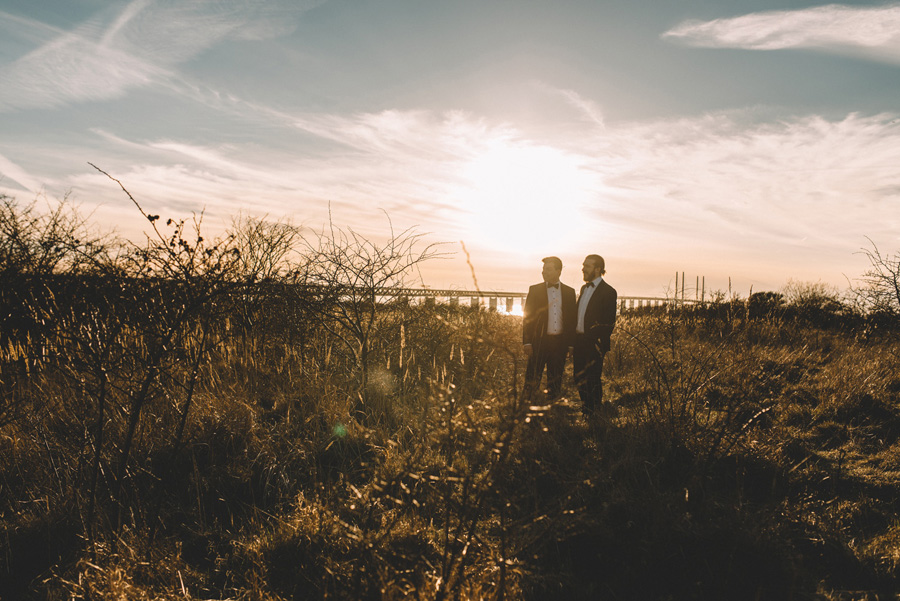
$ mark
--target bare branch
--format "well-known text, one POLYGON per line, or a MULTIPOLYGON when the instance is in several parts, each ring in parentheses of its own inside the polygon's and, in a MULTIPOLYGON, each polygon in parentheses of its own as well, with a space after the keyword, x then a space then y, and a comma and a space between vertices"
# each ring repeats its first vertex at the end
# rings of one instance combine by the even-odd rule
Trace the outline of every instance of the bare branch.
POLYGON ((900 313, 900 252, 892 255, 883 255, 873 241, 867 237, 872 248, 863 248, 858 252, 864 255, 869 262, 869 267, 858 280, 862 286, 852 288, 860 302, 868 311, 895 314, 900 313))

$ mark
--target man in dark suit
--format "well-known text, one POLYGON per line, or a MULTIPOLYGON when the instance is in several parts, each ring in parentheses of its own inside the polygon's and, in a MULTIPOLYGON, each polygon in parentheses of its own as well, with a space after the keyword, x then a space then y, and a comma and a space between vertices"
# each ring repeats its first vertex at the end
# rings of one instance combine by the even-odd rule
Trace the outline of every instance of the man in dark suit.
POLYGON ((524 350, 528 358, 526 369, 524 393, 526 399, 531 399, 539 386, 546 368, 548 399, 553 400, 560 396, 565 362, 569 349, 574 344, 576 309, 574 289, 560 282, 562 263, 558 257, 547 257, 543 260, 543 282, 530 287, 524 306, 523 337, 524 350))
POLYGON ((582 272, 586 283, 581 290, 577 304, 576 330, 573 353, 574 373, 575 382, 582 402, 582 413, 589 418, 596 409, 602 409, 602 371, 605 354, 610 350, 611 344, 610 338, 615 325, 617 306, 617 293, 602 277, 605 272, 605 261, 601 256, 591 254, 584 259, 582 272))

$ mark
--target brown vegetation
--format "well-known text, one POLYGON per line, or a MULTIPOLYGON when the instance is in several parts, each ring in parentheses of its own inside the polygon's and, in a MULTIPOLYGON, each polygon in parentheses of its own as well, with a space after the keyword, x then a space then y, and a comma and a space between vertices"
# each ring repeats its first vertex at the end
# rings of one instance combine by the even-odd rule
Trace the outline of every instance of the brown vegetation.
POLYGON ((48 214, 4 198, 0 214, 0 599, 67 599, 871 599, 897 596, 900 573, 900 356, 895 313, 847 302, 822 286, 793 284, 784 291, 675 311, 647 308, 621 316, 605 369, 606 395, 617 406, 612 416, 585 424, 574 401, 528 407, 518 400, 522 363, 518 319, 468 307, 419 305, 379 295, 434 252, 408 231, 379 244, 336 229, 305 243, 289 225, 242 219, 220 240, 205 241, 196 228, 143 215, 160 230, 140 247, 94 237, 66 205, 48 214))

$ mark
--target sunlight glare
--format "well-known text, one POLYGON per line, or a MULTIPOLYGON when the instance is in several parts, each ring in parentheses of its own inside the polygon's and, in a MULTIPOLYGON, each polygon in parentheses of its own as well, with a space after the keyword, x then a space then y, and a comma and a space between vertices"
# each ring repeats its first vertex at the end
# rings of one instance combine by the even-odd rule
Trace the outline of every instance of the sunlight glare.
POLYGON ((524 315, 524 310, 521 304, 516 304, 511 311, 507 311, 505 307, 500 308, 499 310, 502 314, 507 315, 521 317, 524 315))
POLYGON ((466 183, 455 195, 469 215, 467 228, 480 243, 505 250, 522 251, 536 247, 548 247, 560 254, 575 244, 573 233, 580 218, 579 214, 589 203, 593 190, 597 189, 594 175, 582 167, 583 160, 553 147, 526 144, 503 138, 489 141, 483 151, 465 164, 461 174, 466 183))

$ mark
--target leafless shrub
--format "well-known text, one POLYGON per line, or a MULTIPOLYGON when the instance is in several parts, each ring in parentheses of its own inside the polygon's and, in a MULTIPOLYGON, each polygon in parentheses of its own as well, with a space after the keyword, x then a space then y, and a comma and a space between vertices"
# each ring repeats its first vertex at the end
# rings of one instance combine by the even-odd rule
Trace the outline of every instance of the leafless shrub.
POLYGON ((91 230, 86 219, 66 197, 54 205, 48 202, 47 211, 39 210, 36 201, 21 206, 12 196, 0 195, 0 267, 3 275, 16 274, 45 275, 64 272, 69 273, 77 272, 84 266, 90 264, 95 257, 107 250, 105 237, 91 230))
POLYGON ((786 305, 785 317, 804 320, 809 323, 825 327, 842 324, 853 325, 853 318, 857 316, 851 304, 841 292, 834 287, 821 282, 801 282, 790 280, 782 290, 786 305))
POLYGON ((410 229, 395 233, 392 227, 386 241, 382 243, 370 239, 350 229, 342 229, 330 223, 328 228, 306 240, 305 247, 308 263, 303 282, 309 292, 318 300, 323 311, 316 316, 320 324, 337 339, 350 354, 356 369, 356 393, 364 406, 369 395, 372 341, 379 331, 381 307, 403 296, 402 291, 411 273, 421 263, 439 256, 436 244, 422 245, 422 235, 410 229))
POLYGON ((284 366, 289 354, 296 352, 305 356, 315 328, 312 314, 319 310, 312 295, 306 293, 304 284, 308 265, 306 257, 300 252, 300 229, 287 221, 243 216, 234 220, 231 227, 235 248, 239 253, 239 271, 247 284, 228 298, 229 310, 229 354, 240 359, 240 367, 246 376, 254 381, 255 393, 263 404, 269 405, 273 402, 272 391, 265 385, 272 370, 284 366))
POLYGON ((863 308, 873 313, 879 313, 893 315, 900 313, 900 253, 888 254, 882 254, 873 241, 869 239, 872 248, 862 248, 859 252, 865 256, 869 263, 869 267, 858 280, 858 285, 852 288, 863 308))
POLYGON ((108 252, 107 238, 91 230, 86 220, 68 200, 64 199, 54 206, 49 203, 46 210, 40 210, 36 201, 21 206, 14 198, 2 195, 0 199, 0 396, 0 424, 12 417, 15 409, 21 405, 21 393, 31 375, 39 371, 49 356, 48 340, 52 339, 54 326, 50 308, 55 301, 54 295, 73 284, 72 278, 84 273, 108 252))

